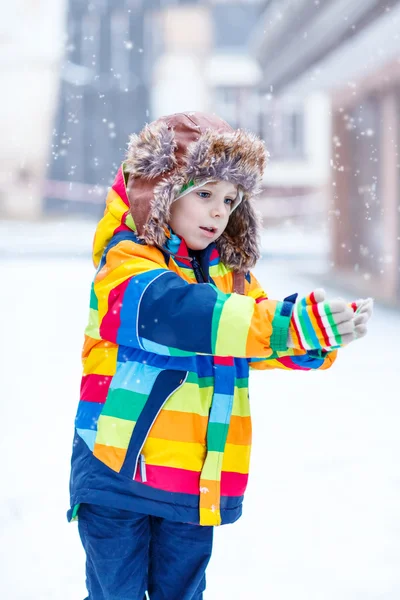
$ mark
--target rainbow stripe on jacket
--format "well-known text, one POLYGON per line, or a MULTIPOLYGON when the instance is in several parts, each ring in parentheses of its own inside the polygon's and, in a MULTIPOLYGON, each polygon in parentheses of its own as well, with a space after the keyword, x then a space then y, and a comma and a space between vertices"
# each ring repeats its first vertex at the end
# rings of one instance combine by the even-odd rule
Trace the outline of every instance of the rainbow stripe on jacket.
POLYGON ((215 245, 211 244, 201 255, 201 266, 209 282, 198 283, 186 243, 169 231, 169 241, 163 249, 147 246, 138 239, 128 208, 125 177, 121 167, 108 195, 105 213, 97 228, 94 243, 94 261, 97 269, 91 291, 89 320, 83 350, 83 373, 72 460, 70 519, 75 517, 82 501, 103 504, 200 525, 218 525, 235 521, 241 514, 243 497, 248 479, 251 444, 251 423, 248 390, 249 366, 258 369, 276 368, 309 370, 329 368, 335 358, 335 353, 305 352, 286 348, 287 334, 292 307, 292 303, 269 300, 252 274, 247 273, 244 296, 232 293, 233 272, 221 262, 215 245))

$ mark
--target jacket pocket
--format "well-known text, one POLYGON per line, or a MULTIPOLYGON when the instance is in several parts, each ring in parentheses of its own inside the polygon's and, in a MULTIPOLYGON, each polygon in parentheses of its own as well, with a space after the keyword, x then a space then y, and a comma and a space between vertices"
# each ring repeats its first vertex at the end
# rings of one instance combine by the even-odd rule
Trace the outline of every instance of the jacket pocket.
POLYGON ((187 371, 164 370, 158 375, 154 383, 145 405, 139 416, 134 428, 129 444, 124 463, 121 469, 120 474, 133 479, 136 472, 138 460, 149 432, 162 408, 171 395, 184 384, 188 374, 187 371))

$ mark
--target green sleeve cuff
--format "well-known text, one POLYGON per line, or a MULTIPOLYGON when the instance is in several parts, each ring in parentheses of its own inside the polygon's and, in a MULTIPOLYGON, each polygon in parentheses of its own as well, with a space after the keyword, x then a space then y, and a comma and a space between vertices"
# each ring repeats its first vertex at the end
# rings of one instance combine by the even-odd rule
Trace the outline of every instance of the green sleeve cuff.
POLYGON ((272 324, 272 334, 270 340, 270 348, 274 351, 286 351, 288 348, 287 344, 289 327, 292 311, 288 311, 288 302, 278 302, 272 324))

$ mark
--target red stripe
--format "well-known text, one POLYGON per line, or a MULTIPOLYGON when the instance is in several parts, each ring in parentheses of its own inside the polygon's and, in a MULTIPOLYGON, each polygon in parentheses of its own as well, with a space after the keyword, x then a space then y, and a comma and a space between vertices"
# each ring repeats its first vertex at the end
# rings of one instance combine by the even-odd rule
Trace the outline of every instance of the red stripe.
MULTIPOLYGON (((176 468, 151 465, 146 465, 146 484, 152 487, 169 492, 193 494, 199 495, 199 489, 200 473, 193 471, 176 468)), ((139 465, 135 476, 135 480, 141 482, 141 478, 139 465)))
POLYGON ((313 305, 314 304, 316 303, 315 295, 314 297, 314 292, 311 292, 310 296, 309 294, 309 299, 313 305))
POLYGON ((214 248, 211 253, 210 256, 210 261, 212 261, 218 258, 219 258, 219 253, 217 249, 218 248, 214 248))
POLYGON ((125 187, 124 177, 122 171, 122 167, 120 167, 118 171, 112 187, 112 188, 121 198, 125 204, 129 207, 129 203, 126 192, 125 187))
POLYGON ((129 227, 123 224, 122 224, 116 228, 113 233, 114 234, 115 234, 121 231, 132 231, 129 227))
POLYGON ((324 325, 318 311, 317 304, 313 304, 312 306, 312 310, 322 334, 324 339, 325 344, 328 348, 331 344, 324 325))
POLYGON ((117 334, 121 323, 120 314, 122 306, 122 299, 126 288, 129 284, 130 280, 129 278, 110 291, 108 299, 108 311, 104 316, 99 327, 100 335, 103 339, 116 343, 117 343, 117 334))
MULTIPOLYGON (((151 465, 146 464, 146 484, 154 488, 169 492, 199 495, 200 473, 195 471, 176 468, 151 465)), ((248 474, 244 474, 227 472, 222 472, 221 477, 221 496, 239 496, 243 495, 247 486, 248 478, 248 474)), ((139 464, 135 476, 135 481, 142 482, 139 464)))
POLYGON ((352 308, 355 313, 357 309, 357 304, 356 302, 352 302, 351 305, 352 308))
POLYGON ((80 399, 88 402, 105 403, 112 376, 99 375, 95 374, 90 374, 82 376, 80 399))
POLYGON ((246 489, 248 481, 248 474, 244 474, 231 472, 227 472, 223 471, 221 475, 221 496, 242 496, 246 489))
POLYGON ((277 361, 284 365, 286 367, 292 370, 301 370, 308 371, 311 369, 306 367, 298 365, 297 363, 293 362, 292 358, 289 356, 285 356, 287 357, 280 357, 277 361))
POLYGON ((217 365, 228 366, 232 366, 234 365, 234 361, 233 357, 224 357, 214 356, 214 364, 217 365))

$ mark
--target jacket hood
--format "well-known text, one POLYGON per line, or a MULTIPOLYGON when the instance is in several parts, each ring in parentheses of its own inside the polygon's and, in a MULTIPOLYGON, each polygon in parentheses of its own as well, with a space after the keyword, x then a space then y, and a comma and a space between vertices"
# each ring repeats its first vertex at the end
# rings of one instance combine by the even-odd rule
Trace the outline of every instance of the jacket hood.
POLYGON ((260 218, 254 206, 254 196, 258 193, 267 159, 267 153, 263 142, 253 134, 242 130, 235 130, 219 117, 198 112, 189 112, 163 117, 149 124, 137 135, 131 135, 124 167, 127 184, 126 190, 130 211, 138 236, 147 244, 161 247, 165 246, 171 205, 183 187, 193 181, 212 179, 229 181, 239 186, 244 195, 242 201, 229 218, 227 227, 216 243, 221 259, 227 266, 239 271, 245 271, 254 266, 260 256, 259 244, 260 218))

